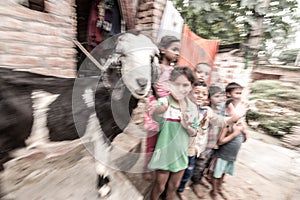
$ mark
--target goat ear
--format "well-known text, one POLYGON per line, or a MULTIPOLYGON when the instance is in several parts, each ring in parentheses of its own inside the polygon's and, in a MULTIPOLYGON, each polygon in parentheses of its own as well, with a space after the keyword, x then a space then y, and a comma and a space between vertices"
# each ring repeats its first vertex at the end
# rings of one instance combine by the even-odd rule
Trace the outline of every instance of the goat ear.
POLYGON ((120 62, 121 54, 117 53, 115 53, 110 56, 109 57, 106 61, 104 65, 104 70, 107 71, 110 66, 115 65, 120 65, 120 62))

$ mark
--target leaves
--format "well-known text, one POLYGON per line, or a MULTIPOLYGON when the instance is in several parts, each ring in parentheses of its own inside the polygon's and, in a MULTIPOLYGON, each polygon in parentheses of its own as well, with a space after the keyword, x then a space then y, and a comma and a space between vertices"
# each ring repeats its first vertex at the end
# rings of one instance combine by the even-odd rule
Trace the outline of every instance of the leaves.
POLYGON ((257 22, 259 18, 263 18, 264 41, 273 37, 272 33, 274 33, 276 29, 284 30, 284 35, 291 33, 291 28, 290 23, 285 22, 282 17, 284 17, 299 23, 295 10, 297 7, 297 0, 218 0, 192 0, 188 1, 184 0, 173 0, 176 7, 180 12, 185 21, 194 32, 204 38, 209 39, 220 39, 222 44, 237 42, 245 42, 250 34, 251 30, 255 29, 259 25, 257 22))

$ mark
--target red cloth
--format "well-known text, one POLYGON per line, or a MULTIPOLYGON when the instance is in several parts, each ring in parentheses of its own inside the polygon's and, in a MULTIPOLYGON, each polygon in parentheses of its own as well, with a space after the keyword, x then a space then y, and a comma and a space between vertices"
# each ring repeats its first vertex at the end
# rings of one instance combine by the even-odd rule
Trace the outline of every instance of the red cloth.
MULTIPOLYGON (((206 63, 212 67, 214 62, 215 56, 218 50, 219 45, 219 41, 217 40, 209 40, 202 38, 191 31, 189 27, 185 24, 184 24, 182 37, 181 40, 181 47, 179 59, 178 61, 178 65, 191 67, 193 69, 196 64, 202 62, 202 63, 206 63)), ((212 69, 211 72, 213 71, 212 69)))
POLYGON ((91 7, 88 24, 87 36, 87 40, 88 44, 91 48, 92 49, 98 45, 103 39, 101 34, 99 28, 97 28, 96 23, 97 25, 98 15, 98 4, 103 0, 94 0, 91 7))

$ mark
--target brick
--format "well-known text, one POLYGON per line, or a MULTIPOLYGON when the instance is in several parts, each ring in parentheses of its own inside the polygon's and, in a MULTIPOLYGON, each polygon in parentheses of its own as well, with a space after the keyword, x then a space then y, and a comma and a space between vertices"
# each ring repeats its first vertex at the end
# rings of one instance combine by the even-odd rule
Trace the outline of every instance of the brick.
POLYGON ((26 27, 28 27, 28 31, 32 33, 36 33, 44 35, 54 35, 55 32, 57 28, 52 26, 51 25, 39 22, 25 22, 26 27))
POLYGON ((148 2, 141 4, 139 7, 139 11, 143 11, 148 10, 153 8, 153 2, 148 2))
POLYGON ((28 67, 41 66, 42 62, 42 58, 37 57, 33 56, 14 55, 1 55, 1 57, 0 61, 1 65, 6 66, 21 66, 26 68, 28 67))
MULTIPOLYGON (((45 10, 50 13, 53 14, 61 16, 72 16, 72 7, 70 6, 59 6, 54 4, 54 3, 47 1, 45 1, 45 10)), ((55 2, 57 2, 56 0, 55 2)))
POLYGON ((65 2, 70 5, 75 5, 75 0, 62 0, 65 2))
POLYGON ((6 30, 8 29, 22 31, 20 30, 24 30, 24 25, 23 27, 24 23, 22 21, 15 19, 11 17, 1 16, 1 19, 0 30, 6 30))
POLYGON ((155 15, 152 19, 152 22, 155 24, 160 24, 161 20, 162 19, 156 16, 155 15))
POLYGON ((63 26, 67 24, 72 24, 74 20, 74 19, 71 18, 71 14, 70 16, 60 16, 54 15, 50 13, 45 13, 34 11, 26 7, 17 4, 14 6, 0 6, 0 14, 1 18, 6 16, 12 18, 20 20, 25 22, 28 21, 34 21, 46 23, 54 25, 58 27, 63 26))
POLYGON ((160 2, 157 2, 157 1, 153 3, 153 8, 155 9, 162 10, 160 11, 164 10, 165 6, 165 4, 160 2))
POLYGON ((149 16, 152 16, 153 12, 152 14, 152 10, 146 10, 148 11, 143 11, 138 13, 138 17, 141 18, 149 16))
POLYGON ((48 67, 51 66, 56 67, 60 66, 64 66, 67 61, 66 59, 59 57, 46 57, 43 62, 43 65, 48 67))
POLYGON ((154 9, 152 12, 153 12, 153 15, 160 17, 162 16, 163 12, 159 10, 154 9))
POLYGON ((74 48, 60 48, 59 50, 59 54, 63 57, 68 57, 66 58, 71 57, 73 56, 74 58, 77 53, 76 49, 74 48))
POLYGON ((141 23, 145 24, 150 23, 152 23, 153 20, 152 17, 145 17, 147 18, 143 18, 141 21, 141 23))
POLYGON ((67 77, 72 78, 76 77, 77 71, 74 69, 63 69, 65 70, 61 70, 61 76, 63 77, 67 77))
POLYGON ((5 53, 7 54, 24 55, 29 55, 28 53, 28 49, 27 45, 20 43, 3 43, 5 42, 1 43, 0 44, 3 47, 5 47, 5 53))
POLYGON ((19 42, 30 43, 30 45, 34 44, 38 45, 42 45, 56 47, 73 47, 74 45, 71 39, 66 39, 62 37, 53 36, 45 35, 41 35, 33 33, 29 33, 10 31, 11 32, 4 31, 0 31, 0 36, 1 34, 0 41, 9 42, 14 42, 12 43, 19 42))
POLYGON ((160 25, 158 24, 152 24, 152 28, 155 30, 160 28, 160 25))
POLYGON ((28 70, 29 72, 39 74, 45 75, 49 75, 49 70, 46 68, 32 68, 28 70))

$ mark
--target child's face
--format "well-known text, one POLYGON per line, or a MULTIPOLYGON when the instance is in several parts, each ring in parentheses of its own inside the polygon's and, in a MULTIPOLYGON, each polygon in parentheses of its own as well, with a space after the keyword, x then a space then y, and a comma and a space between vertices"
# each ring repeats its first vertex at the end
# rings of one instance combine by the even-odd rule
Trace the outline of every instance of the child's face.
POLYGON ((173 95, 177 100, 181 100, 188 96, 188 95, 192 89, 191 82, 185 77, 187 76, 182 75, 178 77, 172 82, 173 88, 174 93, 175 91, 175 95, 173 95))
POLYGON ((232 98, 241 99, 241 95, 243 90, 242 88, 237 88, 231 91, 231 92, 226 94, 227 98, 232 98))
POLYGON ((195 86, 193 89, 193 95, 196 101, 195 103, 199 106, 202 106, 204 102, 206 102, 208 99, 208 88, 203 86, 195 86))
POLYGON ((216 93, 210 97, 210 103, 214 106, 220 106, 224 101, 224 94, 221 92, 217 92, 219 93, 216 93))
POLYGON ((206 82, 208 80, 211 70, 211 69, 208 65, 204 64, 198 64, 195 68, 194 73, 195 79, 206 82))
POLYGON ((165 57, 169 60, 174 63, 177 63, 178 55, 179 57, 180 46, 180 42, 175 42, 171 43, 169 47, 167 49, 163 50, 164 54, 165 57))

